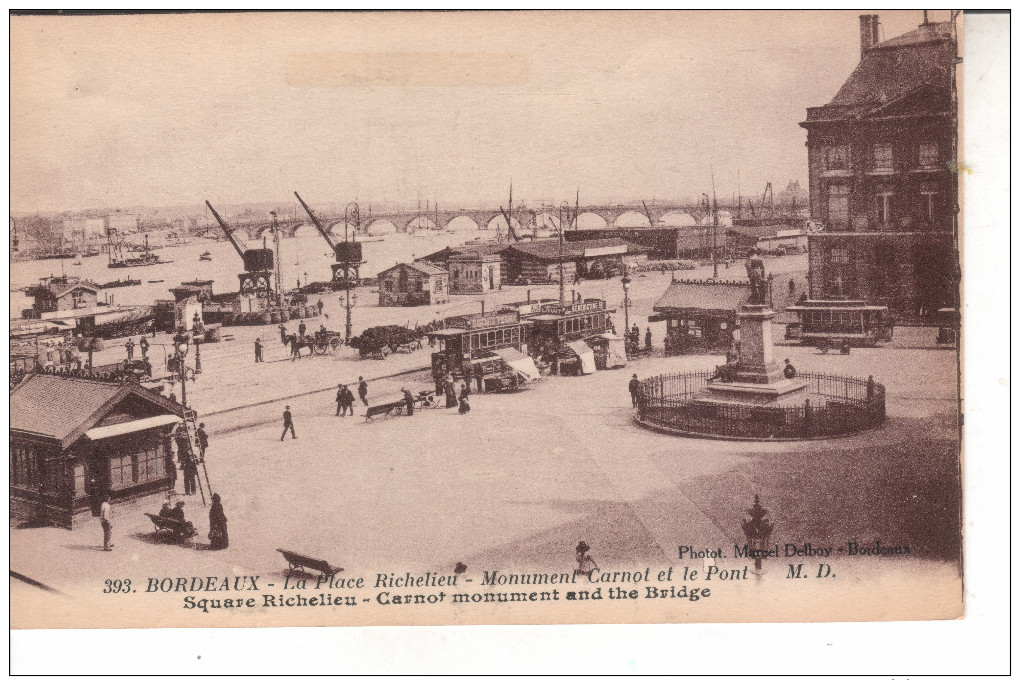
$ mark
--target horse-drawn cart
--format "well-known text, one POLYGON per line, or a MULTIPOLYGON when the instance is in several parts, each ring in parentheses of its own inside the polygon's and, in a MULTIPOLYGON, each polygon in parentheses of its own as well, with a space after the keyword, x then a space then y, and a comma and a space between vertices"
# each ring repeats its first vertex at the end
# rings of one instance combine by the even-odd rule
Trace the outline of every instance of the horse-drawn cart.
POLYGON ((361 358, 385 359, 388 355, 399 352, 409 353, 422 348, 423 344, 424 330, 419 328, 409 328, 401 326, 390 325, 367 328, 361 335, 351 339, 351 346, 357 349, 361 358))

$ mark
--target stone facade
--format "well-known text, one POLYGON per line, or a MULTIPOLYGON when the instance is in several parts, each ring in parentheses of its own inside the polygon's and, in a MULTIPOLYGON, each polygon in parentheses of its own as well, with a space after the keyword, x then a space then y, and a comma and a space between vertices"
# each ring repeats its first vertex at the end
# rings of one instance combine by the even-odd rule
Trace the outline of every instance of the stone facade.
POLYGON ((876 44, 875 32, 862 27, 877 25, 874 15, 861 16, 862 62, 828 105, 808 109, 807 120, 800 124, 808 130, 809 192, 812 219, 824 224, 823 232, 809 236, 810 297, 821 299, 847 297, 887 306, 902 320, 922 320, 939 308, 956 306, 957 274, 953 247, 954 218, 957 207, 958 179, 955 171, 954 127, 956 120, 951 91, 956 47, 950 23, 925 23, 910 33, 876 44))

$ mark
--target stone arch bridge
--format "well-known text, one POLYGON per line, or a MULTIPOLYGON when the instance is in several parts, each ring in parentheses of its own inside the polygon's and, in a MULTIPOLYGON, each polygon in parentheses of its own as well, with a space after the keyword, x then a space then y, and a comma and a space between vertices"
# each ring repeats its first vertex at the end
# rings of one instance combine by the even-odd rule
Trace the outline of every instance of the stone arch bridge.
MULTIPOLYGON (((365 235, 373 224, 387 222, 392 223, 398 232, 414 231, 419 218, 426 229, 444 230, 453 220, 463 217, 472 220, 480 231, 494 228, 493 223, 503 215, 497 207, 481 209, 447 209, 431 210, 427 213, 415 210, 367 212, 362 215, 358 234, 365 235)), ((643 206, 623 205, 591 205, 580 207, 579 216, 596 215, 604 221, 607 227, 614 227, 621 216, 628 213, 635 213, 648 220, 643 206)), ((559 208, 555 206, 543 206, 536 208, 515 209, 513 217, 515 228, 525 232, 532 229, 540 222, 539 217, 548 216, 542 223, 559 223, 559 208)), ((705 216, 705 208, 687 203, 656 203, 647 207, 655 225, 669 214, 687 214, 699 221, 705 216)), ((270 235, 273 224, 271 218, 261 220, 227 219, 233 231, 244 231, 250 241, 270 235)), ((298 218, 280 219, 278 223, 284 237, 293 237, 296 231, 303 226, 311 226, 310 220, 298 218)), ((344 216, 316 212, 322 223, 334 233, 342 234, 344 216)), ((205 231, 219 231, 215 225, 210 225, 205 231)))

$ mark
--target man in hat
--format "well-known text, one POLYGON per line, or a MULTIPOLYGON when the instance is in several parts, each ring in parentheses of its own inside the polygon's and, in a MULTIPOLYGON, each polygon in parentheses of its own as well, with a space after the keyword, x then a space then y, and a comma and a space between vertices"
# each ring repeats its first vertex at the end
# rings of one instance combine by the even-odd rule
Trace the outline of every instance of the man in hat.
POLYGON ((161 509, 159 512, 159 517, 166 518, 172 518, 172 513, 171 504, 169 500, 165 500, 161 509))
POLYGON ((128 339, 125 343, 126 353, 127 351, 127 357, 128 361, 133 361, 134 349, 135 345, 132 339, 128 337, 128 339))
POLYGON ((367 396, 368 392, 368 387, 367 383, 364 378, 359 376, 358 395, 362 403, 366 406, 368 406, 367 396))
POLYGON ((142 336, 139 342, 139 347, 143 358, 147 357, 147 352, 149 348, 149 344, 146 338, 142 336))
POLYGON ((292 439, 296 439, 296 433, 295 433, 292 415, 289 404, 287 405, 283 414, 283 431, 281 435, 280 441, 283 441, 288 429, 292 435, 292 439))
POLYGON ((335 398, 336 404, 337 404, 335 416, 341 417, 346 414, 341 411, 345 411, 344 402, 344 387, 342 384, 338 384, 337 391, 335 398))
POLYGON ((256 338, 254 343, 255 353, 255 363, 263 363, 263 347, 261 342, 261 338, 256 338))
POLYGON ((196 432, 196 437, 200 453, 199 462, 204 464, 204 456, 209 444, 209 440, 208 435, 205 429, 205 424, 201 422, 196 432))
POLYGON ((637 374, 633 374, 632 378, 629 383, 629 390, 632 400, 632 407, 638 407, 638 395, 640 388, 640 383, 638 379, 637 374))

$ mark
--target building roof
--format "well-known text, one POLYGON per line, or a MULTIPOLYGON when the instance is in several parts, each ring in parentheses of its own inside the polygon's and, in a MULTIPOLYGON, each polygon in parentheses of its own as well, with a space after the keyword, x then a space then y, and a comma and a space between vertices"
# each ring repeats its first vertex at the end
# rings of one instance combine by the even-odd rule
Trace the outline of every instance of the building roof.
POLYGON ((913 31, 880 43, 866 50, 859 64, 831 101, 824 106, 808 109, 808 123, 830 120, 843 120, 874 116, 902 114, 901 110, 891 110, 898 104, 900 108, 911 105, 934 112, 951 109, 949 94, 954 63, 951 22, 923 24, 913 31))
POLYGON ((163 408, 170 413, 179 413, 181 408, 178 404, 134 383, 111 383, 46 374, 32 374, 18 385, 10 395, 11 430, 56 440, 65 448, 98 421, 115 405, 130 394, 134 394, 163 408))
POLYGON ((650 248, 636 244, 614 237, 615 238, 589 239, 574 242, 563 240, 561 252, 559 239, 555 238, 545 239, 528 242, 521 242, 511 245, 510 249, 539 259, 551 261, 558 261, 561 255, 565 259, 576 259, 584 256, 586 250, 626 246, 628 254, 649 252, 650 248))
POLYGON ((447 247, 416 259, 416 261, 425 261, 444 260, 454 256, 466 256, 470 255, 479 256, 499 254, 511 246, 508 243, 488 242, 482 243, 470 243, 457 246, 447 246, 447 247))
POLYGON ((652 308, 656 311, 687 309, 735 311, 742 305, 746 303, 750 295, 750 286, 744 282, 718 281, 708 280, 681 280, 672 282, 652 308))
POLYGON ((431 264, 427 262, 414 261, 407 263, 399 263, 378 273, 377 278, 402 267, 408 267, 418 271, 429 276, 444 275, 448 274, 447 270, 431 264))

